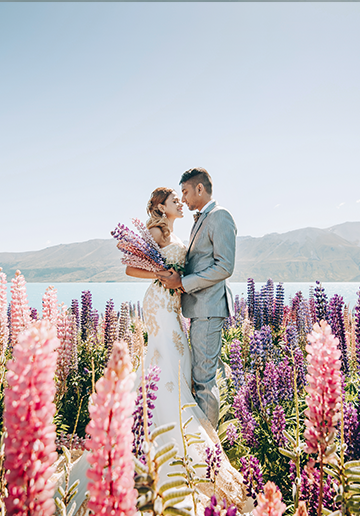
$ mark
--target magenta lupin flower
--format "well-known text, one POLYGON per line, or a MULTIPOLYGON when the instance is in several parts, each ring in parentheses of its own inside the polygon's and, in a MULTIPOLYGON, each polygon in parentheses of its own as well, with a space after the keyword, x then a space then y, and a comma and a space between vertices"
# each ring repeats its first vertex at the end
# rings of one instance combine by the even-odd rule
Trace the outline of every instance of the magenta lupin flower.
POLYGON ((54 472, 53 464, 57 458, 55 442, 57 428, 52 423, 56 408, 53 402, 55 387, 53 379, 56 366, 57 354, 55 350, 59 344, 55 328, 51 327, 47 321, 37 321, 26 331, 18 336, 18 341, 13 350, 14 359, 7 362, 7 379, 9 387, 5 391, 4 425, 8 431, 5 440, 6 459, 4 464, 8 486, 8 496, 5 501, 8 516, 27 516, 31 515, 52 516, 56 510, 53 498, 56 486, 48 480, 54 472))
POLYGON ((258 505, 253 511, 253 516, 281 516, 286 509, 286 505, 282 501, 282 495, 280 491, 277 487, 273 482, 268 481, 264 487, 264 493, 259 493, 257 496, 258 505))
POLYGON ((14 346, 17 341, 18 335, 29 327, 31 320, 26 291, 26 283, 24 277, 18 269, 15 274, 15 278, 12 279, 11 296, 11 345, 14 346))
POLYGON ((340 358, 341 352, 338 347, 339 341, 332 335, 330 325, 324 321, 320 321, 320 326, 316 323, 312 332, 308 337, 310 344, 305 347, 308 354, 307 359, 309 363, 307 376, 308 384, 306 388, 308 394, 306 401, 308 408, 305 412, 306 417, 305 422, 306 428, 304 434, 306 441, 306 453, 324 453, 326 447, 332 444, 335 436, 337 423, 340 418, 341 390, 341 362, 340 358))
POLYGON ((51 324, 55 326, 57 325, 58 311, 58 306, 57 291, 54 286, 48 286, 42 298, 42 313, 43 319, 48 320, 51 324))
POLYGON ((132 417, 135 393, 131 392, 133 387, 135 374, 131 372, 132 366, 126 341, 114 341, 111 355, 103 376, 96 384, 96 393, 92 395, 89 405, 89 409, 91 420, 86 429, 91 438, 87 442, 86 447, 90 452, 87 459, 91 466, 87 473, 89 479, 88 488, 90 492, 90 499, 87 507, 97 515, 132 516, 136 515, 136 508, 137 492, 134 487, 134 465, 132 455, 132 417))
POLYGON ((0 266, 0 360, 4 357, 6 350, 8 341, 9 333, 7 313, 7 281, 5 273, 2 272, 2 268, 0 266))

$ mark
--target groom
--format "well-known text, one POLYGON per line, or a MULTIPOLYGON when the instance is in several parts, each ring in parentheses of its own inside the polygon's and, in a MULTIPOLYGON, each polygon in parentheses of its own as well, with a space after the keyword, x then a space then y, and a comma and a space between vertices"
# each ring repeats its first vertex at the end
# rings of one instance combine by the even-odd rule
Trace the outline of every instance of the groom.
POLYGON ((188 170, 182 176, 180 182, 182 189, 182 200, 188 207, 190 211, 197 210, 194 216, 195 221, 191 233, 186 259, 184 276, 182 278, 174 271, 172 276, 160 279, 166 288, 182 288, 184 292, 182 296, 182 311, 184 316, 191 319, 190 334, 192 357, 192 374, 197 402, 212 424, 216 428, 218 423, 220 399, 215 377, 221 348, 223 319, 233 312, 232 295, 226 280, 233 272, 235 259, 236 237, 236 226, 231 214, 212 199, 212 181, 208 172, 201 167, 188 170))

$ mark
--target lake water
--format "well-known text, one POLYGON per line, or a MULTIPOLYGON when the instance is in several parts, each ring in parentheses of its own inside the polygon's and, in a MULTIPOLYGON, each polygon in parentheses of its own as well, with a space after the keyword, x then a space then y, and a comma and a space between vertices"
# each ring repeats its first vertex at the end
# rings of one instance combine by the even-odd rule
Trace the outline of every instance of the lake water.
MULTIPOLYGON (((58 301, 70 306, 72 299, 77 299, 80 301, 82 291, 87 290, 91 291, 93 299, 93 308, 96 308, 100 313, 104 312, 106 303, 110 298, 114 300, 115 310, 120 310, 121 303, 127 301, 135 302, 142 301, 145 292, 150 282, 145 281, 141 282, 103 283, 51 283, 57 289, 58 301)), ((328 299, 336 293, 342 295, 346 304, 350 304, 350 308, 354 307, 358 299, 357 293, 360 288, 359 283, 323 283, 328 299)), ((42 308, 42 297, 48 285, 45 283, 27 283, 26 285, 28 298, 30 306, 36 308, 40 313, 42 308)), ((301 290, 305 297, 308 298, 310 286, 315 287, 315 282, 311 283, 284 283, 285 297, 285 303, 289 303, 289 298, 294 296, 295 293, 301 290)), ((247 296, 247 283, 230 283, 234 296, 239 294, 241 298, 247 296)), ((264 283, 258 282, 255 287, 258 291, 264 283)), ((10 299, 10 284, 8 284, 8 302, 10 299)))

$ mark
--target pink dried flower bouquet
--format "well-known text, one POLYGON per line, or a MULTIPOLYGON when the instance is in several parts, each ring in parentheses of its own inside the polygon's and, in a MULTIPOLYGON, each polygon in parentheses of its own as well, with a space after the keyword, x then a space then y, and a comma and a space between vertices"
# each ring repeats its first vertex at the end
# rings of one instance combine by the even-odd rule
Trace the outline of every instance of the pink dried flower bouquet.
POLYGON ((8 387, 5 391, 4 425, 8 431, 5 440, 6 457, 5 461, 6 479, 8 483, 8 496, 5 501, 8 516, 26 516, 30 515, 52 516, 56 510, 53 497, 56 486, 48 481, 54 471, 52 466, 57 458, 55 443, 56 429, 52 422, 56 409, 53 400, 55 393, 54 377, 57 358, 55 350, 59 344, 55 329, 46 321, 37 321, 26 331, 18 336, 18 341, 13 350, 13 359, 7 362, 8 371, 7 375, 8 387))
POLYGON ((90 492, 89 509, 98 515, 110 514, 114 516, 135 516, 136 508, 137 492, 134 487, 134 466, 132 452, 133 435, 131 430, 133 421, 132 416, 135 393, 131 392, 134 382, 135 373, 132 373, 132 366, 126 342, 122 340, 114 342, 112 352, 104 375, 96 384, 96 393, 91 396, 89 407, 91 419, 85 431, 92 437, 86 443, 87 448, 90 452, 87 459, 91 466, 87 473, 89 479, 88 488, 90 492))

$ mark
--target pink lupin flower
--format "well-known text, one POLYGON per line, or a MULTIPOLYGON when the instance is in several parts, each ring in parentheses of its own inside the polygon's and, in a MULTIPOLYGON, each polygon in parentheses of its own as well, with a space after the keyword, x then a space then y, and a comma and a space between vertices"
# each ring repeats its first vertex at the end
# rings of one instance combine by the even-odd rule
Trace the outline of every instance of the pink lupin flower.
POLYGON ((26 292, 26 283, 24 277, 18 269, 15 274, 15 278, 12 279, 11 296, 11 345, 15 346, 19 334, 28 328, 31 322, 30 312, 26 292))
POLYGON ((306 428, 304 434, 306 441, 306 453, 324 453, 326 447, 332 444, 335 436, 337 423, 340 418, 341 390, 341 366, 339 340, 332 335, 330 325, 324 321, 314 325, 314 331, 307 337, 311 344, 307 344, 306 349, 308 353, 307 359, 309 363, 307 376, 308 384, 306 388, 308 394, 306 401, 308 408, 305 412, 306 417, 305 422, 306 428))
POLYGON ((65 381, 71 370, 77 369, 77 353, 76 332, 77 334, 76 324, 74 316, 67 313, 66 306, 62 305, 57 320, 57 335, 60 341, 60 345, 58 349, 58 357, 56 374, 60 381, 65 381))
POLYGON ((57 291, 54 286, 49 286, 45 291, 42 300, 42 313, 43 319, 48 320, 51 324, 55 326, 57 325, 58 311, 58 306, 57 291))
POLYGON ((5 273, 2 272, 2 268, 0 266, 0 360, 2 360, 5 354, 8 341, 9 333, 7 314, 7 281, 5 273))
POLYGON ((56 511, 53 497, 56 486, 48 480, 54 472, 53 464, 57 458, 55 442, 57 428, 52 423, 56 408, 52 401, 55 394, 54 376, 57 357, 55 350, 59 343, 55 328, 51 327, 47 321, 37 321, 26 331, 18 336, 18 341, 13 350, 14 359, 7 362, 8 371, 7 378, 9 387, 5 391, 4 425, 8 431, 5 440, 6 459, 4 464, 8 485, 8 496, 5 501, 8 516, 27 516, 31 515, 50 516, 56 511))
POLYGON ((96 393, 92 395, 89 405, 91 420, 85 431, 92 437, 87 442, 87 447, 90 452, 87 459, 91 466, 87 473, 89 479, 88 488, 90 492, 90 499, 87 507, 97 515, 108 514, 122 516, 134 516, 136 512, 136 506, 137 492, 134 488, 134 465, 132 455, 132 417, 135 393, 131 392, 134 382, 134 375, 126 342, 122 340, 114 342, 111 355, 103 377, 96 382, 96 393))
POLYGON ((259 493, 257 496, 258 505, 253 511, 253 516, 281 516, 286 509, 286 505, 282 501, 282 495, 280 491, 277 487, 273 482, 268 481, 264 487, 264 493, 259 493))

